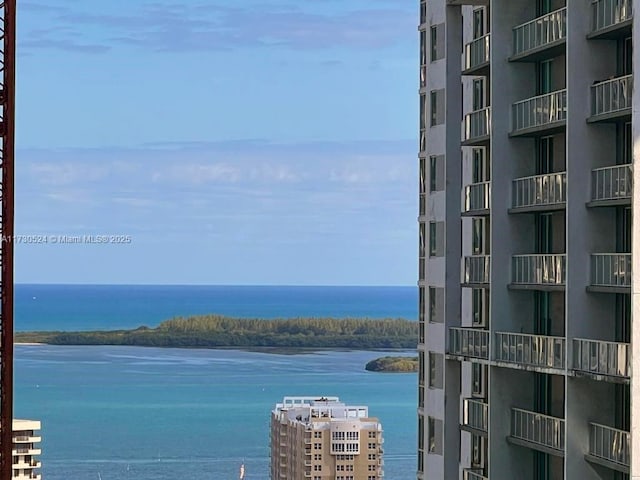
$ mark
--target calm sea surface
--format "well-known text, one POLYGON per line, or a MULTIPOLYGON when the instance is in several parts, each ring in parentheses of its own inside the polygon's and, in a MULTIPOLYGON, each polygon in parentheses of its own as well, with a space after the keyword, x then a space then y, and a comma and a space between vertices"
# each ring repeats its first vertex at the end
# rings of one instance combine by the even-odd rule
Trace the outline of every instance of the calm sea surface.
MULTIPOLYGON (((415 374, 377 374, 364 371, 365 362, 384 354, 380 352, 339 351, 289 356, 231 350, 162 349, 131 347, 108 347, 15 346, 15 416, 42 419, 43 478, 47 480, 126 480, 237 479, 240 462, 246 463, 248 480, 269 479, 269 412, 284 395, 337 395, 349 403, 369 405, 371 415, 380 417, 385 431, 385 479, 404 480, 415 476, 417 378, 415 374)), ((16 291, 16 326, 18 330, 115 328, 153 325, 171 316, 213 312, 239 316, 276 317, 323 315, 415 318, 415 288, 386 288, 202 287, 81 287, 19 285, 16 291)))

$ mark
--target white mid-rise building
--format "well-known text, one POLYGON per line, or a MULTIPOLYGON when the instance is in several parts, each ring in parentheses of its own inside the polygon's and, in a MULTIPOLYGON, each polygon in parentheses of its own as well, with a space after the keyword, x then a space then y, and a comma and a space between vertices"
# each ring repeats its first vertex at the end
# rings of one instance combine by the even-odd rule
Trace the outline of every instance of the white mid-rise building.
POLYGON ((41 454, 41 450, 38 445, 41 441, 38 431, 41 429, 41 421, 14 419, 13 424, 13 479, 22 480, 40 480, 41 478, 39 471, 41 464, 37 457, 41 454))
POLYGON ((420 341, 418 478, 430 480, 640 480, 640 354, 632 352, 640 340, 640 284, 640 224, 633 210, 640 201, 640 171, 635 166, 636 153, 640 159, 640 90, 633 87, 640 49, 635 44, 640 28, 635 26, 640 0, 420 0, 420 120, 419 265, 420 341))

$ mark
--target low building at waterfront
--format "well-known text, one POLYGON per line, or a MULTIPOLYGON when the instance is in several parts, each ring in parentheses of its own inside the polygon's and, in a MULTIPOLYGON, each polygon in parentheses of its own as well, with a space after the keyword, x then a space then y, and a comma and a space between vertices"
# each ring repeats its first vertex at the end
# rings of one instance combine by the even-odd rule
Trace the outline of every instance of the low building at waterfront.
POLYGON ((285 397, 282 403, 277 403, 271 415, 271 480, 379 480, 383 478, 383 429, 377 418, 369 417, 367 406, 351 406, 341 402, 338 397, 285 397))
POLYGON ((13 473, 12 478, 16 480, 41 480, 41 475, 39 471, 41 463, 36 457, 41 454, 41 449, 37 446, 41 442, 41 438, 37 432, 41 429, 41 422, 32 420, 13 419, 13 473))

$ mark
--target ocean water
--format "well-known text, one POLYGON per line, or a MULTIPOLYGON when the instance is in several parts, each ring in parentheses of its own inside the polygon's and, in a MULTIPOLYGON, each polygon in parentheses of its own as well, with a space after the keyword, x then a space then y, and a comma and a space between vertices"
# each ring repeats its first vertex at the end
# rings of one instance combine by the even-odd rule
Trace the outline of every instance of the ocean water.
POLYGON ((17 284, 15 290, 15 327, 17 331, 52 330, 88 330, 134 328, 142 325, 153 326, 172 317, 214 313, 240 317, 271 318, 305 316, 340 317, 368 317, 375 318, 398 317, 417 320, 417 287, 339 287, 217 286, 38 285, 17 284))
MULTIPOLYGON (((178 480, 194 478, 222 480, 238 478, 239 465, 244 461, 248 480, 269 479, 269 412, 284 395, 337 395, 349 403, 369 405, 371 415, 381 418, 385 432, 385 479, 392 480, 415 478, 417 381, 416 374, 383 374, 364 371, 367 361, 382 356, 384 352, 340 351, 293 355, 281 355, 233 350, 174 349, 110 346, 17 346, 15 350, 15 416, 42 420, 42 471, 44 480, 178 480)), ((173 316, 206 313, 219 313, 241 317, 347 316, 416 318, 417 297, 415 287, 228 287, 16 285, 16 330, 83 330, 137 327, 142 324, 152 326, 173 316)), ((412 350, 400 354, 416 355, 412 350)))

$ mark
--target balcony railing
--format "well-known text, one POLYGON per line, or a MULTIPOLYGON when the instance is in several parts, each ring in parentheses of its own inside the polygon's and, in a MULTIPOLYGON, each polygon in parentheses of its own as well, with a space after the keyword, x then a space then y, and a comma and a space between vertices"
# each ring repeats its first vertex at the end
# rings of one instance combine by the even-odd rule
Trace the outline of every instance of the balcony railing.
POLYGON ((565 447, 565 423, 564 419, 554 417, 534 412, 513 408, 512 414, 511 437, 559 451, 564 451, 565 447))
POLYGON ((463 70, 471 70, 489 62, 490 58, 490 34, 480 37, 465 45, 464 64, 463 70))
POLYGON ((513 134, 532 128, 542 127, 566 120, 567 114, 567 101, 566 88, 552 93, 537 96, 517 102, 513 104, 512 131, 513 134))
POLYGON ((513 208, 520 208, 544 206, 566 203, 566 172, 561 172, 520 178, 513 181, 513 195, 512 204, 513 208))
POLYGON ((482 474, 482 470, 466 469, 464 470, 463 471, 463 480, 487 480, 489 479, 482 474))
POLYGON ((465 398, 463 401, 463 425, 467 426, 480 431, 486 432, 488 428, 488 404, 487 404, 475 399, 465 398))
POLYGON ((491 107, 486 107, 486 108, 472 112, 466 115, 464 119, 464 141, 470 141, 488 136, 491 130, 491 107))
POLYGON ((512 284, 517 285, 532 285, 561 286, 565 284, 566 274, 566 254, 534 254, 532 255, 517 255, 512 257, 512 284))
POLYGON ((591 86, 592 103, 591 116, 613 114, 617 112, 627 113, 626 111, 630 112, 632 104, 632 93, 633 75, 626 75, 626 76, 615 78, 597 83, 591 86))
POLYGON ((450 335, 450 347, 449 352, 450 354, 483 359, 489 359, 489 332, 486 330, 454 327, 449 329, 450 335))
POLYGON ((491 182, 482 182, 480 183, 476 183, 465 186, 463 193, 464 197, 463 204, 463 212, 468 212, 486 210, 490 210, 491 182))
POLYGON ((514 47, 513 52, 514 56, 522 55, 532 51, 537 50, 566 38, 566 7, 564 7, 513 28, 514 47))
POLYGON ((477 256, 464 257, 463 261, 462 284, 486 284, 490 282, 490 255, 479 255, 477 256))
POLYGON ((632 0, 594 0, 592 3, 592 33, 596 33, 602 30, 608 29, 624 22, 632 18, 632 0))
POLYGON ((582 339, 573 339, 573 366, 575 370, 601 375, 617 377, 629 377, 631 372, 630 357, 630 343, 610 342, 582 339))
POLYGON ((627 199, 631 197, 633 184, 632 165, 629 164, 595 169, 592 172, 592 201, 609 201, 614 200, 627 199))
POLYGON ((625 431, 594 423, 590 423, 590 431, 589 454, 595 457, 603 459, 626 467, 630 467, 630 444, 631 440, 630 433, 625 431))
POLYGON ((518 364, 524 366, 563 369, 565 362, 565 339, 561 337, 546 336, 530 334, 502 333, 498 332, 496 335, 496 361, 518 364))
POLYGON ((627 253, 614 253, 610 254, 605 253, 601 254, 591 254, 591 285, 598 287, 631 287, 631 254, 627 253))

